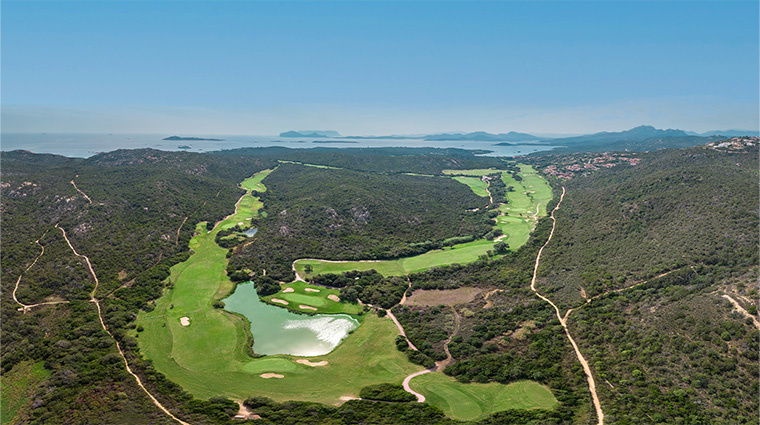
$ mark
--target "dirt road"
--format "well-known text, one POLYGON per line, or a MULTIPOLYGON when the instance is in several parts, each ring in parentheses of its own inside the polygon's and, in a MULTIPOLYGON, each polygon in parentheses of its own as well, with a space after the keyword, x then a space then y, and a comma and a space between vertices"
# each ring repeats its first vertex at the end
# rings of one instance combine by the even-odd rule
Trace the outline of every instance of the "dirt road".
POLYGON ((564 186, 560 200, 551 213, 552 227, 549 237, 545 243, 540 249, 537 256, 534 268, 533 276, 531 282, 531 289, 537 296, 551 305, 555 310, 558 319, 563 327, 570 342, 573 347, 577 357, 583 368, 586 375, 593 402, 596 412, 598 420, 598 425, 604 425, 604 414, 599 400, 593 375, 587 362, 580 351, 578 346, 571 335, 567 325, 567 315, 563 318, 558 308, 553 302, 538 292, 535 286, 537 278, 537 272, 540 265, 541 255, 544 249, 552 239, 556 225, 555 213, 559 208, 565 195, 565 189, 564 186))

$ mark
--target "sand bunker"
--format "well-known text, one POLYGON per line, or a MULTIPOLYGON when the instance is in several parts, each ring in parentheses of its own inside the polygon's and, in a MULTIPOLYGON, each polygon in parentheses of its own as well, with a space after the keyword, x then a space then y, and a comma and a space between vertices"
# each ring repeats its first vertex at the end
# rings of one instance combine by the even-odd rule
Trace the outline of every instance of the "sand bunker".
POLYGON ((295 291, 294 288, 290 287, 286 288, 281 292, 286 293, 291 293, 295 291))
POLYGON ((340 299, 337 295, 331 294, 329 296, 328 294, 328 299, 329 299, 336 302, 340 302, 340 299))
POLYGON ((275 373, 263 373, 265 374, 262 374, 259 376, 265 379, 276 378, 284 378, 284 375, 275 373))
POLYGON ((328 361, 311 362, 311 361, 304 359, 301 359, 297 360, 297 363, 302 364, 309 366, 314 367, 324 366, 328 364, 328 361))
POLYGON ((272 302, 281 304, 286 305, 290 304, 286 301, 281 299, 274 298, 270 300, 272 301, 272 302))
POLYGON ((312 292, 320 292, 320 290, 318 289, 309 288, 305 288, 305 291, 312 292))
POLYGON ((359 400, 360 398, 352 396, 342 396, 341 395, 340 400, 344 401, 355 400, 359 400))
POLYGON ((186 327, 190 325, 190 321, 189 317, 183 317, 179 319, 182 326, 186 327))
POLYGON ((316 308, 311 306, 305 305, 300 305, 298 306, 302 309, 308 310, 312 310, 316 311, 318 309, 316 308))

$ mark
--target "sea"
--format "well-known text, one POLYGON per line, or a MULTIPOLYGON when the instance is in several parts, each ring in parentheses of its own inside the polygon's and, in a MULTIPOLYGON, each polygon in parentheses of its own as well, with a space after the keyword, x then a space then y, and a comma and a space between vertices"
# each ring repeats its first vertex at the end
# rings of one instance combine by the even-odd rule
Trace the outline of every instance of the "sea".
POLYGON ((0 138, 0 151, 25 150, 37 153, 48 153, 71 157, 87 158, 100 153, 123 149, 150 148, 167 151, 205 152, 248 147, 265 147, 278 146, 290 148, 315 148, 412 147, 457 148, 489 151, 482 155, 512 157, 555 148, 555 146, 541 144, 498 146, 497 142, 475 141, 427 141, 419 139, 376 139, 284 138, 277 136, 221 135, 194 135, 189 137, 223 139, 223 141, 194 140, 188 141, 168 141, 163 139, 172 135, 162 134, 83 134, 61 133, 1 133, 0 138))

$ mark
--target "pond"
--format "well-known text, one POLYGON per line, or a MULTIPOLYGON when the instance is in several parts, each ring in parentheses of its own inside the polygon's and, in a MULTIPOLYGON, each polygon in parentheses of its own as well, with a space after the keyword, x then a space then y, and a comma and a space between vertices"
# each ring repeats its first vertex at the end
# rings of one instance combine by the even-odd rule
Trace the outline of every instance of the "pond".
POLYGON ((252 237, 256 234, 258 229, 256 228, 250 228, 243 232, 244 235, 248 237, 252 237))
POLYGON ((244 315, 251 323, 250 329, 254 339, 253 349, 255 353, 267 355, 284 354, 299 356, 317 356, 326 354, 333 350, 350 332, 358 327, 360 323, 350 316, 341 314, 332 315, 320 314, 310 316, 294 313, 284 308, 266 304, 260 300, 252 283, 239 284, 234 294, 223 300, 226 310, 244 315))

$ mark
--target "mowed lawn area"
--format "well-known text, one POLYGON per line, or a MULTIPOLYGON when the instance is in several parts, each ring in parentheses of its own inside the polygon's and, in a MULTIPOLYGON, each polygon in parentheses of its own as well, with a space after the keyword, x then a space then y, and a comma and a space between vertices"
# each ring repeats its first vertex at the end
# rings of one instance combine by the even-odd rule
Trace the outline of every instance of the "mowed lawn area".
MULTIPOLYGON (((268 396, 278 401, 301 400, 332 404, 341 402, 340 396, 357 396, 361 387, 385 382, 400 383, 404 377, 423 368, 409 362, 405 355, 397 350, 394 342, 398 331, 391 319, 365 314, 364 322, 330 354, 308 359, 314 361, 328 360, 328 365, 313 367, 297 363, 295 357, 282 355, 254 359, 247 354, 248 326, 240 316, 213 307, 213 302, 227 296, 234 286, 225 274, 227 250, 216 245, 214 238, 219 230, 231 227, 257 214, 261 203, 249 193, 238 203, 238 212, 217 225, 213 231, 207 232, 204 224, 200 223, 190 244, 193 253, 188 260, 173 267, 170 278, 172 285, 156 303, 153 311, 140 313, 136 324, 145 330, 133 333, 139 342, 142 354, 153 362, 154 367, 196 397, 206 399, 213 396, 226 396, 240 401, 253 395, 268 396), (260 377, 264 373, 277 373, 285 377, 266 379, 260 377), (189 317, 190 325, 183 327, 179 320, 184 317, 189 317)), ((266 190, 261 183, 267 172, 262 172, 240 185, 260 191, 266 190)))
POLYGON ((439 408, 448 416, 455 419, 468 421, 482 419, 493 413, 510 409, 553 409, 559 404, 548 387, 532 381, 520 381, 506 385, 498 383, 470 383, 464 384, 459 382, 454 378, 435 372, 417 376, 411 380, 410 385, 412 389, 421 393, 425 396, 428 403, 439 408))
MULTIPOLYGON (((444 173, 461 175, 478 176, 501 173, 503 181, 515 190, 507 193, 508 204, 499 206, 501 214, 496 217, 497 225, 505 235, 501 240, 508 243, 510 250, 517 250, 526 243, 539 218, 546 216, 546 205, 552 198, 552 191, 547 182, 529 165, 519 164, 522 181, 516 181, 509 173, 493 169, 463 170, 444 170, 444 173)), ((396 276, 423 271, 435 266, 448 265, 455 263, 464 264, 473 262, 493 248, 497 241, 480 240, 459 244, 443 249, 434 250, 420 255, 392 260, 376 261, 335 261, 308 259, 295 261, 295 267, 298 275, 304 278, 319 274, 330 273, 339 273, 355 270, 369 270, 373 269, 386 276, 396 276), (305 268, 308 264, 312 267, 311 273, 306 273, 305 268)), ((476 177, 464 177, 476 180, 486 185, 476 177)))
POLYGON ((329 314, 345 314, 356 315, 362 311, 363 307, 357 303, 347 303, 336 301, 329 296, 340 298, 340 293, 339 289, 321 287, 300 281, 297 281, 281 285, 281 291, 269 296, 261 297, 262 300, 271 304, 281 306, 281 304, 272 302, 272 298, 286 301, 289 303, 287 307, 292 310, 302 312, 309 312, 329 314), (316 308, 316 310, 301 308, 300 305, 310 306, 316 308))
POLYGON ((478 177, 457 176, 455 177, 451 177, 455 180, 470 187, 473 192, 477 195, 483 197, 487 197, 489 196, 487 188, 488 186, 486 182, 482 180, 478 177))

